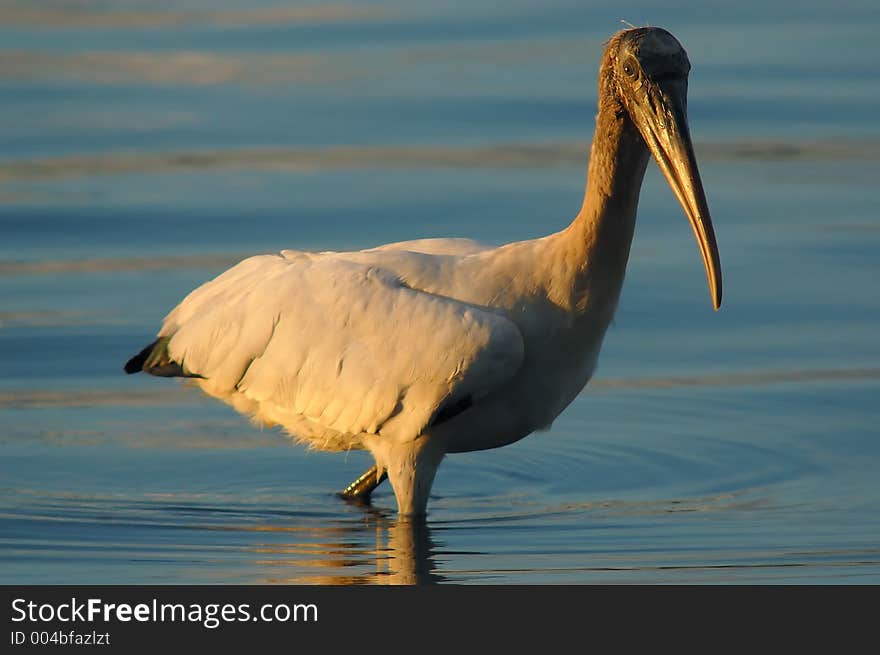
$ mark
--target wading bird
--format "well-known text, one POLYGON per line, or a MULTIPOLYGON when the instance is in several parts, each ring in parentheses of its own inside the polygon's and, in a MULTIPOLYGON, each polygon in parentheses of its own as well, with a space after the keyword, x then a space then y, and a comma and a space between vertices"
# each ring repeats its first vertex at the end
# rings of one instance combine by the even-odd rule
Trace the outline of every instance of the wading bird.
POLYGON ((689 134, 686 101, 689 61, 683 48, 669 32, 658 28, 636 28, 617 33, 606 46, 599 72, 599 103, 583 206, 568 228, 543 238, 489 248, 465 239, 435 239, 397 243, 358 252, 306 252, 290 250, 249 258, 190 293, 166 318, 157 340, 125 364, 125 372, 192 378, 204 391, 265 424, 281 426, 298 441, 322 450, 367 449, 376 463, 342 493, 349 498, 365 498, 388 475, 402 516, 424 515, 437 468, 445 455, 505 446, 551 424, 591 379, 604 336, 618 303, 634 231, 640 189, 650 154, 654 157, 688 217, 700 248, 714 308, 721 303, 721 270, 716 241, 689 134))

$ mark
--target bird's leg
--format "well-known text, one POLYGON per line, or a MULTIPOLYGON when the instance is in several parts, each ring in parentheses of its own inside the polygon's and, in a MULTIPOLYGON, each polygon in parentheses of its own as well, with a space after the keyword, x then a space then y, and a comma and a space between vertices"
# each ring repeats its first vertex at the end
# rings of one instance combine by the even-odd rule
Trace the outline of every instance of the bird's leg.
POLYGON ((400 518, 407 519, 424 520, 428 499, 437 469, 446 452, 441 441, 422 436, 413 441, 402 443, 389 442, 384 444, 385 448, 378 461, 383 461, 398 502, 398 513, 400 518))
POLYGON ((367 501, 372 493, 387 477, 387 472, 383 470, 380 475, 376 465, 373 465, 344 489, 340 494, 343 499, 350 500, 354 500, 367 501))

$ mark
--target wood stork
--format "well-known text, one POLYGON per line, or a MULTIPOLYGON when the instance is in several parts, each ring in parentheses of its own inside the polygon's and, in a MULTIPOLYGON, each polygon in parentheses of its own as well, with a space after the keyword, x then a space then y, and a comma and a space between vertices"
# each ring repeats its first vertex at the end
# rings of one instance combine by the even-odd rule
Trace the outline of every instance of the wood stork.
POLYGON ((721 268, 715 237, 689 133, 686 104, 689 63, 685 50, 669 32, 654 27, 623 30, 609 40, 600 65, 597 115, 583 206, 568 228, 542 238, 490 248, 462 238, 408 241, 355 252, 307 252, 290 250, 248 258, 190 293, 166 318, 156 340, 125 364, 126 372, 192 378, 204 391, 265 424, 282 426, 297 441, 322 450, 367 449, 376 463, 342 495, 364 498, 387 476, 391 480, 401 517, 424 515, 436 470, 446 454, 502 447, 550 425, 591 379, 604 335, 618 304, 633 236, 640 190, 649 155, 653 155, 688 217, 700 248, 715 310, 721 303, 721 268))

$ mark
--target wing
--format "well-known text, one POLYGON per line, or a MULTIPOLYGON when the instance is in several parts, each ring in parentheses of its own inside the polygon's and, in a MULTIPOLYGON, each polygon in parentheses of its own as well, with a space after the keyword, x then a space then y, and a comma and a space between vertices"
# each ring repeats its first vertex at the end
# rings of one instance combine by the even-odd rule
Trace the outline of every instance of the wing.
POLYGON ((443 255, 469 255, 484 251, 492 247, 473 240, 462 238, 430 238, 392 243, 377 247, 368 252, 390 251, 390 250, 443 255))
POLYGON ((311 254, 287 251, 281 254, 251 257, 190 294, 167 318, 159 336, 167 338, 168 358, 198 380, 204 390, 266 421, 284 425, 292 434, 321 448, 337 449, 357 445, 352 436, 371 432, 400 440, 413 439, 436 417, 490 393, 517 371, 523 359, 523 340, 518 328, 508 319, 486 309, 408 287, 392 273, 378 266, 350 261, 338 253, 311 254))

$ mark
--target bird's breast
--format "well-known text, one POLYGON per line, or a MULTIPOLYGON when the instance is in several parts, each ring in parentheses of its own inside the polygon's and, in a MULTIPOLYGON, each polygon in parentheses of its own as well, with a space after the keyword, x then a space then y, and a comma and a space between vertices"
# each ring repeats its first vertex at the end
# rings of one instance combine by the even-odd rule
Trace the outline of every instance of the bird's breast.
POLYGON ((581 391, 591 378, 595 368, 607 324, 569 320, 557 324, 545 323, 543 330, 535 329, 535 325, 523 326, 525 354, 522 366, 509 382, 487 396, 478 400, 464 413, 442 426, 440 431, 447 442, 448 452, 464 452, 494 448, 510 444, 537 430, 547 429, 581 391))

